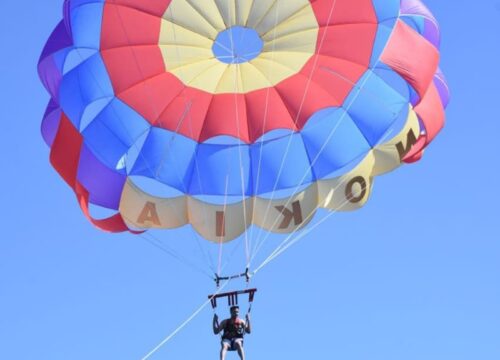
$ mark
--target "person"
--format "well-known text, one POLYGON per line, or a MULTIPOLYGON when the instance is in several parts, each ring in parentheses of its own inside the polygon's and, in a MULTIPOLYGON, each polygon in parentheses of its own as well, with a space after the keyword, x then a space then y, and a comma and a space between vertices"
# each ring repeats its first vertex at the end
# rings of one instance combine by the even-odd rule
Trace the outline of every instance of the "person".
POLYGON ((230 309, 231 318, 223 320, 219 325, 218 316, 214 313, 213 324, 213 331, 216 336, 223 330, 221 345, 220 360, 225 360, 228 351, 237 351, 241 360, 245 360, 245 356, 243 346, 243 339, 245 334, 251 334, 251 327, 249 314, 246 315, 246 321, 239 318, 239 306, 232 306, 230 309))

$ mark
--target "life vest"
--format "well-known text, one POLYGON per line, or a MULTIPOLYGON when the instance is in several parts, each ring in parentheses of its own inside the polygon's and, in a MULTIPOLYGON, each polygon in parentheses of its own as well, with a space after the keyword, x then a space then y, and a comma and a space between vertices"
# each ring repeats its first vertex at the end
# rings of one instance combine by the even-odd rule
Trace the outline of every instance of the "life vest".
POLYGON ((235 320, 231 319, 228 319, 225 323, 224 332, 222 338, 225 339, 231 340, 232 339, 239 338, 243 338, 245 331, 245 325, 244 323, 241 319, 237 318, 235 320))

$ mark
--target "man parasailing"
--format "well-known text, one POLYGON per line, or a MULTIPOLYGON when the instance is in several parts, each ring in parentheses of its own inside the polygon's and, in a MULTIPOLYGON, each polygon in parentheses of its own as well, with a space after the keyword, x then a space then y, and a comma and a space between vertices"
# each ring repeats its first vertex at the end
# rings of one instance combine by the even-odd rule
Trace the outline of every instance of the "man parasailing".
POLYGON ((225 360, 228 351, 237 351, 241 360, 245 360, 245 356, 243 346, 243 339, 245 334, 251 334, 251 326, 249 314, 246 315, 245 320, 239 319, 239 306, 233 305, 230 309, 231 317, 219 323, 217 314, 214 314, 213 321, 213 331, 216 335, 223 331, 221 346, 220 359, 225 360))

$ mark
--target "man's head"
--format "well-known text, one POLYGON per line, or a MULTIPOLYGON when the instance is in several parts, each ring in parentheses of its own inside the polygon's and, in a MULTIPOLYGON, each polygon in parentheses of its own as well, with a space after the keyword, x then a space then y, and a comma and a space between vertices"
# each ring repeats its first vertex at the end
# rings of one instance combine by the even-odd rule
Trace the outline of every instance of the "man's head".
POLYGON ((230 309, 231 317, 233 318, 237 318, 239 314, 239 306, 235 305, 233 306, 231 306, 230 309))

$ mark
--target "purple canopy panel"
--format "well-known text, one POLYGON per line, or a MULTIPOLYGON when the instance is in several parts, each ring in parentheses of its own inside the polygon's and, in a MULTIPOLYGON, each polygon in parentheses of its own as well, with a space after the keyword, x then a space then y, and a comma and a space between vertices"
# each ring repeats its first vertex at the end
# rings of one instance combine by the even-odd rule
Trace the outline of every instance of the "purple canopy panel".
POLYGON ((419 0, 401 0, 401 15, 410 15, 421 16, 425 18, 424 23, 424 31, 423 36, 436 47, 438 48, 440 43, 440 36, 438 24, 435 18, 426 6, 419 0))
POLYGON ((111 209, 118 210, 122 192, 126 179, 126 175, 120 174, 113 170, 108 168, 101 163, 84 144, 81 152, 77 179, 86 189, 90 195, 90 203, 111 209))
POLYGON ((439 68, 434 78, 434 82, 438 91, 442 103, 444 108, 446 108, 450 100, 450 94, 446 79, 444 75, 441 70, 439 68))
POLYGON ((42 122, 41 129, 42 135, 44 140, 49 147, 51 147, 57 132, 58 127, 61 119, 62 111, 54 100, 51 100, 48 105, 42 122))

